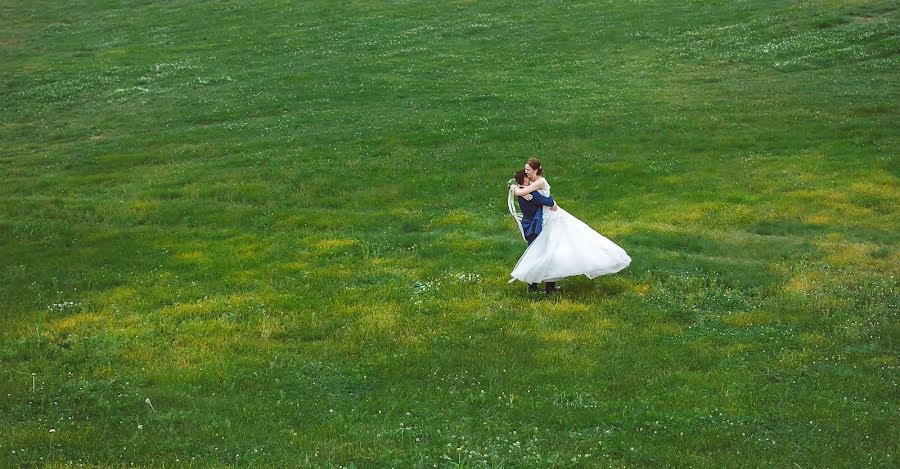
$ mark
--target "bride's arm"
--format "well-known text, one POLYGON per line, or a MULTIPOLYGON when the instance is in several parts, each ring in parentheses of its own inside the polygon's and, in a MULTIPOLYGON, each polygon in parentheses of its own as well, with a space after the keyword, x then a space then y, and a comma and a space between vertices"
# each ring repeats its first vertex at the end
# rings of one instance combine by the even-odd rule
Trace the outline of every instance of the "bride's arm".
POLYGON ((522 196, 544 187, 545 179, 543 178, 539 178, 532 182, 527 186, 523 187, 514 187, 514 191, 517 196, 522 196))

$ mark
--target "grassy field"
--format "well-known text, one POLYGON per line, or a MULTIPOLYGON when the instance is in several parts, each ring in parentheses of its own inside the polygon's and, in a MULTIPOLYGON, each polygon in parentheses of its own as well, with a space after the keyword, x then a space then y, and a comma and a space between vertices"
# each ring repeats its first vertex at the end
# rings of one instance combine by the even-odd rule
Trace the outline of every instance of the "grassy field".
POLYGON ((900 220, 900 2, 875 0, 417 1, 0 1, 0 466, 127 466, 566 467, 647 466, 896 467, 899 463, 900 220), (626 271, 606 278, 565 280, 560 295, 527 297, 524 284, 507 284, 508 275, 525 246, 505 208, 506 180, 532 155, 542 159, 559 204, 625 248, 635 260, 626 271))

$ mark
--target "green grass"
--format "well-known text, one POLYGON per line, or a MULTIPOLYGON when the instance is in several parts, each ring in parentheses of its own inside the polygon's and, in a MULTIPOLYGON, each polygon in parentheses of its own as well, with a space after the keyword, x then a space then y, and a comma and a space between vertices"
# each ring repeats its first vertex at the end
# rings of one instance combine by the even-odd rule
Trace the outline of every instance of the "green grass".
POLYGON ((895 467, 898 463, 898 301, 900 4, 895 1, 594 1, 590 2, 72 1, 0 1, 0 466, 376 466, 555 467, 654 466, 895 467), (624 247, 635 260, 626 271, 603 279, 568 279, 556 298, 525 297, 523 285, 506 282, 524 246, 505 208, 505 182, 530 155, 542 158, 559 204, 624 247))

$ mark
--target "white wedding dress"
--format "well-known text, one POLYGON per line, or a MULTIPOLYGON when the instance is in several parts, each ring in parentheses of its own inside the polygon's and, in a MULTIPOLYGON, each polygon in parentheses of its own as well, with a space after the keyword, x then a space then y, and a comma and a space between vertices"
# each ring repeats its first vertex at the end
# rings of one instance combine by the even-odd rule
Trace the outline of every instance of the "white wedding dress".
MULTIPOLYGON (((582 275, 592 278, 621 271, 630 264, 631 259, 623 249, 584 223, 561 208, 554 211, 545 206, 543 210, 543 220, 542 231, 522 255, 511 274, 513 279, 528 283, 535 283, 559 280, 566 277, 582 275)), ((551 195, 549 189, 539 189, 539 193, 545 196, 551 195)))

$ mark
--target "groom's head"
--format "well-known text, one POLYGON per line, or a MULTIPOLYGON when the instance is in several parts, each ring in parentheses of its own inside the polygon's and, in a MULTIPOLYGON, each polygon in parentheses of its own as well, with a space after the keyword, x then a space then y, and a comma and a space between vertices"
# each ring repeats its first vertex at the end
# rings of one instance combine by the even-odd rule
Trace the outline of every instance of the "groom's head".
POLYGON ((518 185, 525 185, 526 174, 524 169, 517 171, 514 176, 515 180, 518 185))

